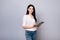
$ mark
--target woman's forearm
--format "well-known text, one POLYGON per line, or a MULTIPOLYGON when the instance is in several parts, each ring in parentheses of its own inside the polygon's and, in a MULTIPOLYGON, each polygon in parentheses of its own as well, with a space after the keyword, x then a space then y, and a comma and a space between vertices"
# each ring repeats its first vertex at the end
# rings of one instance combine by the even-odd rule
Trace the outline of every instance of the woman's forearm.
POLYGON ((24 30, 25 29, 33 28, 33 26, 29 26, 31 25, 27 26, 23 26, 24 30))

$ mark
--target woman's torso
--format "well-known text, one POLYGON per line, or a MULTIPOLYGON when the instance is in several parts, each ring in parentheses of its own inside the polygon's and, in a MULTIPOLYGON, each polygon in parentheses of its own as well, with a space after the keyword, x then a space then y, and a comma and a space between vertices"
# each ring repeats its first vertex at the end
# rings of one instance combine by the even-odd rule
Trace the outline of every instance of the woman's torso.
MULTIPOLYGON (((29 15, 23 15, 26 16, 26 25, 29 25, 36 24, 35 19, 30 17, 29 15)), ((37 27, 32 27, 34 28, 24 29, 29 31, 33 31, 37 30, 37 27)))

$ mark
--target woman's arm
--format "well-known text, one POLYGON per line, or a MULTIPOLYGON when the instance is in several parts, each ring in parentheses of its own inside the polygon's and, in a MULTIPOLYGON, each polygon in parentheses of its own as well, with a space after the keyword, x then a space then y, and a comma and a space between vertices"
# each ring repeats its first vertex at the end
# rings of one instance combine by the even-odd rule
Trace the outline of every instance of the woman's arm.
POLYGON ((33 25, 26 25, 22 27, 25 29, 33 28, 35 26, 33 25))

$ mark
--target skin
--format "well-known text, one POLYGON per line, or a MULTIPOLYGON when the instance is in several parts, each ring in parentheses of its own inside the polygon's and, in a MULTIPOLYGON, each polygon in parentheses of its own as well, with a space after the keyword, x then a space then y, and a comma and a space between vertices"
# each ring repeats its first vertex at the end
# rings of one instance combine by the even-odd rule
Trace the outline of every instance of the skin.
MULTIPOLYGON (((32 6, 31 5, 28 9, 29 13, 29 15, 32 19, 33 18, 32 13, 34 11, 32 6)), ((26 25, 22 27, 25 29, 33 28, 35 24, 31 24, 33 25, 26 25)))

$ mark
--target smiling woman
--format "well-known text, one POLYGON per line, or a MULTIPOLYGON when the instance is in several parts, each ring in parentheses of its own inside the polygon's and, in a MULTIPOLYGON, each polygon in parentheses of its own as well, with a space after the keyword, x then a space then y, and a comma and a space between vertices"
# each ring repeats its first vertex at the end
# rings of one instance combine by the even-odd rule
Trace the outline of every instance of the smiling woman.
POLYGON ((27 11, 26 15, 23 16, 23 24, 22 25, 25 30, 26 40, 36 40, 36 35, 37 27, 33 26, 36 25, 37 20, 35 14, 35 8, 31 3, 29 6, 28 4, 27 11))

